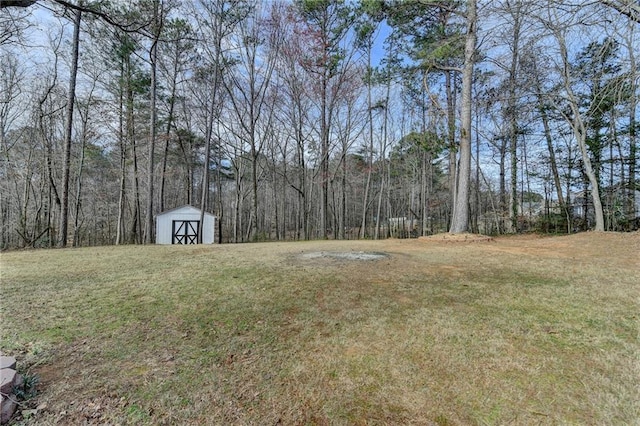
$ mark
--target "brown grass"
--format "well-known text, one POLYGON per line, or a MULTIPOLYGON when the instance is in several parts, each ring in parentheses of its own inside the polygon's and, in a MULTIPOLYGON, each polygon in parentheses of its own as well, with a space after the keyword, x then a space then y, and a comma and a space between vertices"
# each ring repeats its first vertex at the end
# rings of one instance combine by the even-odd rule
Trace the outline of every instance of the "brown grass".
POLYGON ((492 239, 434 237, 416 240, 302 242, 189 247, 114 247, 2 253, 2 328, 1 351, 16 355, 23 369, 41 376, 40 395, 30 405, 46 404, 26 424, 414 424, 418 425, 517 424, 636 424, 640 417, 639 368, 640 234, 587 233, 566 237, 517 236, 492 239), (304 253, 384 252, 390 256, 376 261, 348 260, 334 256, 304 257, 304 253))

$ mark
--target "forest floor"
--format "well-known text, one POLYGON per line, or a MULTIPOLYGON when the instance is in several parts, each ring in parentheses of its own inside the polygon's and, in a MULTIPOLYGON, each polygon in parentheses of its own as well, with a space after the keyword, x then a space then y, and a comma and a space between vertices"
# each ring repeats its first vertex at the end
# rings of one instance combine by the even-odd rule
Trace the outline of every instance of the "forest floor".
POLYGON ((457 425, 480 424, 636 424, 640 416, 640 315, 640 232, 630 233, 588 233, 555 237, 532 235, 490 238, 468 234, 454 237, 447 234, 410 240, 289 242, 203 246, 130 246, 6 252, 1 254, 0 315, 0 351, 18 358, 18 368, 30 378, 38 378, 37 395, 22 406, 14 424, 182 424, 298 425, 375 424, 457 425))

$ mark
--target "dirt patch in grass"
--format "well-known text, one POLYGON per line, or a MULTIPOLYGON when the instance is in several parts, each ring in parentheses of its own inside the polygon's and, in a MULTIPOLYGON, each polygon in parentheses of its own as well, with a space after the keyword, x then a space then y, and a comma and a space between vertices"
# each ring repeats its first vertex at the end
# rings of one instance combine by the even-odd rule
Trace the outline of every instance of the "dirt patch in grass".
POLYGON ((188 247, 134 246, 2 253, 0 351, 13 354, 41 379, 37 405, 47 404, 24 424, 501 424, 633 424, 640 416, 637 388, 640 321, 640 233, 587 233, 562 237, 518 236, 489 239, 438 236, 414 240, 297 242, 188 247), (364 254, 385 255, 373 260, 364 254))
POLYGON ((325 258, 338 260, 365 261, 371 261, 384 259, 389 257, 389 254, 378 252, 365 252, 361 251, 349 252, 334 252, 323 251, 319 252, 315 252, 305 253, 299 256, 303 259, 320 259, 325 258))
POLYGON ((442 233, 429 236, 420 237, 417 239, 421 241, 452 242, 487 242, 494 241, 494 238, 489 236, 478 234, 467 233, 453 234, 445 233, 442 233))

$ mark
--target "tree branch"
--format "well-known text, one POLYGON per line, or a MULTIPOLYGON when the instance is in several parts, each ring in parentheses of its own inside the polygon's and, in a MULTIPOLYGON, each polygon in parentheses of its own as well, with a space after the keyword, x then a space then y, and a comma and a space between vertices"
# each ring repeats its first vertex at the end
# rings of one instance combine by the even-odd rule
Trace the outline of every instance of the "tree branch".
POLYGON ((618 12, 628 17, 634 21, 640 24, 640 5, 636 1, 632 0, 600 0, 601 3, 607 6, 612 8, 618 12))
MULTIPOLYGON (((150 25, 150 21, 142 23, 137 22, 127 23, 116 22, 111 16, 105 12, 88 6, 81 6, 66 0, 50 0, 51 2, 62 6, 67 9, 90 14, 100 18, 112 25, 126 32, 133 33, 139 32, 150 25)), ((38 3, 39 0, 0 0, 0 9, 12 7, 22 8, 26 8, 38 3)))
POLYGON ((37 0, 0 0, 0 8, 14 7, 18 7, 25 8, 31 6, 36 3, 37 0))
POLYGON ((80 11, 84 13, 88 13, 103 19, 108 23, 126 32, 140 32, 144 28, 150 25, 151 21, 143 23, 125 23, 125 24, 114 21, 113 18, 103 11, 94 9, 90 7, 82 6, 77 5, 65 0, 51 0, 55 3, 72 10, 80 11))
POLYGON ((459 73, 463 73, 463 68, 454 66, 449 66, 434 64, 432 64, 432 67, 440 71, 451 71, 459 73))

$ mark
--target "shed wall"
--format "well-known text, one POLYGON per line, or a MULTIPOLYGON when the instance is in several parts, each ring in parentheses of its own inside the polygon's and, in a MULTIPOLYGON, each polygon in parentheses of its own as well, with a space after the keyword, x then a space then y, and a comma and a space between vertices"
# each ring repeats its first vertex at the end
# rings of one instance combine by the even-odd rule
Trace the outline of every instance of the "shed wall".
MULTIPOLYGON (((194 208, 184 208, 160 214, 156 217, 156 244, 172 244, 173 221, 198 221, 200 218, 200 211, 194 208)), ((215 216, 205 212, 203 230, 203 244, 213 244, 215 241, 215 216)))

